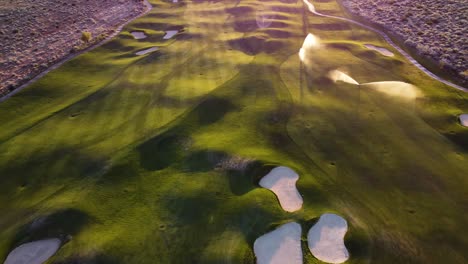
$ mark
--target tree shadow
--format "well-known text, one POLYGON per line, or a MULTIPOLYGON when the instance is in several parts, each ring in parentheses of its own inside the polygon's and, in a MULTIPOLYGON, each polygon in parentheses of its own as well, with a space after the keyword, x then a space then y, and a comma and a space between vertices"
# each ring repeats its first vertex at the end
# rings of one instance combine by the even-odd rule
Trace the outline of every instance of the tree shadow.
MULTIPOLYGON (((222 97, 211 96, 203 101, 190 112, 180 120, 176 126, 162 134, 154 137, 146 141, 137 147, 140 157, 140 163, 145 169, 153 171, 164 169, 179 161, 184 158, 188 150, 190 144, 190 140, 185 131, 190 127, 194 126, 201 127, 210 125, 222 119, 228 112, 234 111, 238 108, 229 100, 222 97)), ((207 154, 199 153, 194 155, 187 160, 189 169, 196 170, 205 170, 213 165, 211 161, 206 159, 206 155, 213 155, 213 159, 218 156, 215 154, 207 154), (200 161, 205 161, 199 165, 194 164, 200 161)))
POLYGON ((140 163, 142 167, 148 170, 155 171, 164 169, 168 167, 172 164, 178 161, 182 158, 183 154, 183 144, 186 139, 184 136, 176 134, 163 134, 163 135, 155 137, 145 142, 136 148, 140 155, 140 163))
POLYGON ((90 216, 86 213, 77 209, 71 208, 55 211, 54 213, 36 218, 35 220, 20 227, 13 240, 12 240, 10 248, 12 249, 22 244, 43 239, 52 238, 58 238, 65 242, 69 241, 69 236, 73 236, 79 233, 85 226, 89 224, 91 220, 90 216))
POLYGON ((14 161, 0 168, 0 175, 14 175, 16 176, 5 180, 0 188, 3 191, 7 193, 20 188, 23 194, 30 194, 37 191, 40 186, 45 185, 55 180, 64 181, 71 178, 79 179, 101 173, 104 168, 106 168, 107 162, 103 159, 90 156, 72 148, 64 148, 55 149, 48 152, 40 152, 34 153, 25 158, 14 161))
POLYGON ((266 175, 274 168, 277 166, 271 165, 261 161, 254 161, 250 163, 245 169, 241 170, 228 170, 227 174, 229 181, 230 188, 233 194, 240 196, 245 194, 259 187, 259 181, 266 175))
MULTIPOLYGON (((252 56, 257 55, 261 53, 272 54, 283 49, 287 45, 283 41, 268 37, 260 35, 261 36, 253 36, 234 39, 227 41, 231 48, 242 52, 248 55, 252 56)), ((286 38, 284 37, 274 36, 280 38, 286 38)))

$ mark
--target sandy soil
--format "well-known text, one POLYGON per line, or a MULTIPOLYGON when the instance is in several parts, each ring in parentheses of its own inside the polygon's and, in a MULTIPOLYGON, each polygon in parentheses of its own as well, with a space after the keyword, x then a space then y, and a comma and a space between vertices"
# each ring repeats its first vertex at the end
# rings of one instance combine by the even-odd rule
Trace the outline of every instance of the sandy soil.
POLYGON ((468 127, 468 114, 463 114, 459 116, 459 119, 462 126, 468 127))
POLYGON ((285 167, 277 167, 261 179, 259 185, 270 190, 277 196, 281 206, 285 211, 289 212, 293 212, 298 210, 302 208, 303 201, 302 197, 296 187, 296 183, 299 177, 292 169, 285 167))
POLYGON ((344 244, 344 237, 348 228, 346 220, 339 216, 334 214, 323 214, 315 225, 308 231, 308 245, 311 252, 317 259, 329 263, 342 263, 349 259, 349 254, 344 244))
POLYGON ((281 226, 275 230, 260 237, 254 242, 254 252, 257 259, 257 264, 303 264, 303 258, 301 246, 301 235, 302 231, 301 226, 297 223, 291 222, 281 226))
POLYGON ((136 52, 135 54, 139 56, 154 52, 155 51, 156 51, 160 48, 156 47, 152 47, 150 48, 136 52))
POLYGON ((45 262, 52 256, 57 252, 61 244, 61 240, 55 238, 51 239, 37 241, 24 244, 14 249, 8 256, 4 263, 5 264, 41 264, 45 262))
POLYGON ((394 55, 394 53, 385 48, 376 46, 371 44, 364 44, 365 47, 369 49, 374 50, 385 56, 389 57, 393 57, 394 55))
POLYGON ((62 0, 17 0, 13 1, 3 1, 0 5, 0 55, 0 96, 7 94, 69 55, 99 42, 111 34, 121 25, 134 18, 146 10, 145 2, 140 0, 121 1, 117 0, 100 1, 62 0), (90 42, 86 43, 81 40, 82 32, 91 32, 92 38, 90 42))

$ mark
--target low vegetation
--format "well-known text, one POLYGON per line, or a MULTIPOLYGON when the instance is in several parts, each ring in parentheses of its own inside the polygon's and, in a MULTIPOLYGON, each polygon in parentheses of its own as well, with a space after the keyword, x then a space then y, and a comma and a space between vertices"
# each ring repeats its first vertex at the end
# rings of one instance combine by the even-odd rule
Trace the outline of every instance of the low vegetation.
POLYGON ((437 64, 442 71, 449 72, 464 85, 468 85, 468 19, 466 11, 467 4, 465 0, 454 0, 450 1, 442 0, 422 0, 418 1, 410 0, 341 0, 350 12, 380 26, 401 39, 407 47, 415 50, 422 56, 437 64))
POLYGON ((91 41, 92 37, 92 36, 91 32, 85 31, 83 32, 82 33, 81 39, 82 41, 87 43, 91 41))
POLYGON ((139 14, 145 9, 144 3, 140 0, 123 1, 115 0, 97 1, 63 0, 58 1, 52 0, 37 1, 33 0, 5 0, 0 5, 0 96, 6 94, 68 55, 73 51, 87 47, 97 42, 101 38, 87 38, 82 40, 82 31, 94 36, 102 36, 110 33, 120 25, 139 14))

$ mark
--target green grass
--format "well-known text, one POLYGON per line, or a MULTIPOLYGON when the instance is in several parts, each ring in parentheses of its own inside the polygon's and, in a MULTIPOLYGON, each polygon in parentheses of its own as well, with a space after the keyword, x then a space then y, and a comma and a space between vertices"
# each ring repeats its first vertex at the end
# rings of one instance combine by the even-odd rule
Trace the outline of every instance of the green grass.
MULTIPOLYGON (((67 63, 0 105, 0 260, 20 243, 51 236, 73 236, 49 263, 91 262, 102 263, 254 263, 253 243, 257 237, 288 221, 298 221, 303 227, 303 249, 306 263, 320 263, 307 250, 306 233, 322 213, 335 212, 347 218, 350 228, 345 240, 351 255, 350 263, 464 263, 468 246, 466 209, 468 130, 457 124, 457 115, 468 111, 468 95, 430 79, 398 55, 388 58, 366 49, 362 44, 371 43, 393 50, 375 34, 344 22, 320 18, 304 12, 301 3, 250 0, 239 2, 240 9, 230 1, 172 4, 165 1, 152 1, 155 7, 148 15, 133 22, 114 40, 67 63), (289 166, 300 174, 298 187, 304 198, 304 209, 292 214, 282 211, 274 194, 258 186, 258 180, 276 165, 289 166), (407 81, 419 87, 425 95, 411 103, 345 84, 333 84, 324 77, 328 71, 337 68, 345 70, 360 83, 378 81, 407 81), (310 67, 302 68, 297 55, 307 32, 315 33, 323 42, 322 50, 316 54, 310 67), (273 24, 274 30, 239 31, 255 24, 255 9, 273 7, 280 23, 273 24), (166 27, 183 27, 184 31, 173 40, 162 40, 166 27), (133 56, 134 51, 157 45, 161 50, 146 56, 133 56), (128 33, 134 30, 146 31, 147 39, 134 41, 128 33), (45 217, 46 222, 32 229, 27 227, 38 217, 45 217), (240 166, 222 166, 227 160, 240 166)), ((320 1, 316 8, 342 15, 341 10, 335 1, 320 1)))

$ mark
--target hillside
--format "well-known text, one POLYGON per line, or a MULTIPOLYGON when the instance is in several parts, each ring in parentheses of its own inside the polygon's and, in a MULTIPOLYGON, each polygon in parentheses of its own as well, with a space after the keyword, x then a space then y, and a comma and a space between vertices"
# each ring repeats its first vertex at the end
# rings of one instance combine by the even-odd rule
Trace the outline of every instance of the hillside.
POLYGON ((144 11, 145 7, 143 0, 133 0, 129 1, 115 0, 92 1, 70 0, 46 0, 42 1, 26 0, 2 1, 0 7, 0 96, 5 94, 14 89, 25 81, 32 78, 69 54, 89 46, 104 38, 119 26, 144 11), (81 39, 83 32, 91 32, 91 39, 85 42, 81 39))
POLYGON ((468 81, 468 66, 467 62, 468 54, 468 43, 467 39, 468 33, 468 11, 466 1, 462 0, 454 0, 450 1, 440 0, 422 0, 418 1, 406 0, 397 1, 393 0, 342 0, 343 4, 351 13, 367 20, 382 27, 394 35, 398 36, 411 49, 415 49, 419 55, 429 59, 443 71, 449 72, 465 86, 468 81))

